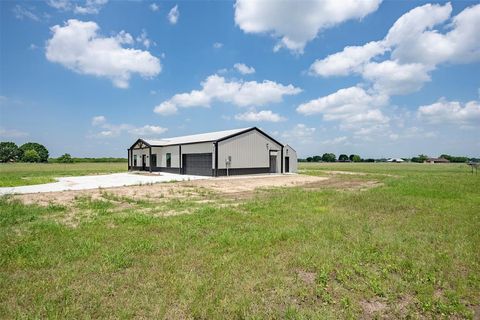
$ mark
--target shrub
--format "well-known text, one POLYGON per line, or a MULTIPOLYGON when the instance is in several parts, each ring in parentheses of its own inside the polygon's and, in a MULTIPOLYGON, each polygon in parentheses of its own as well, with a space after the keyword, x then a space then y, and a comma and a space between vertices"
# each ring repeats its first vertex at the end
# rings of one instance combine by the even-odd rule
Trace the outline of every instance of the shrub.
POLYGON ((422 154, 417 157, 413 157, 411 160, 411 162, 421 163, 425 162, 428 158, 428 156, 422 154))
POLYGON ((17 161, 19 157, 20 153, 18 146, 15 143, 11 142, 1 142, 0 145, 0 162, 4 162, 17 161))
POLYGON ((30 150, 26 150, 23 155, 23 161, 26 162, 40 162, 41 159, 37 151, 33 149, 28 149, 30 150))
POLYGON ((353 162, 361 162, 362 160, 360 156, 355 154, 351 154, 349 157, 349 160, 353 162))
POLYGON ((21 160, 27 162, 32 162, 30 161, 25 160, 25 154, 27 150, 35 150, 40 160, 37 162, 47 162, 48 160, 49 153, 45 146, 42 145, 38 143, 29 142, 24 144, 19 148, 21 151, 21 160))
POLYGON ((57 162, 64 163, 73 163, 74 161, 70 154, 66 153, 64 154, 58 158, 57 157, 57 162))

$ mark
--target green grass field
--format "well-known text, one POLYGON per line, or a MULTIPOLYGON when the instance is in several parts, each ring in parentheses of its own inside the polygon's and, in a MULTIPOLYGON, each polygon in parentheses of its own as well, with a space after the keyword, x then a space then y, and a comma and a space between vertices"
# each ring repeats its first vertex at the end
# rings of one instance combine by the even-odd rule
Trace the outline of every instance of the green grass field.
MULTIPOLYGON (((235 203, 195 202, 190 198, 166 200, 161 210, 182 210, 186 207, 193 208, 193 214, 164 217, 155 216, 150 198, 142 201, 105 195, 102 199, 79 198, 67 206, 53 205, 46 207, 23 205, 11 198, 0 199, 0 318, 169 318, 223 319, 238 318, 258 319, 269 318, 292 319, 328 318, 472 318, 480 313, 480 175, 471 175, 465 165, 383 164, 300 164, 301 173, 326 176, 329 170, 363 172, 367 175, 337 175, 336 180, 377 180, 381 185, 364 191, 329 188, 279 188, 257 192, 255 197, 235 203), (74 227, 61 222, 61 218, 72 214, 87 218, 74 227)), ((206 199, 217 197, 206 193, 206 199)))
POLYGON ((115 163, 73 163, 69 164, 53 163, 38 164, 32 163, 26 163, 0 164, 0 187, 11 187, 25 185, 44 184, 42 183, 55 182, 54 177, 69 176, 76 176, 96 174, 122 172, 127 170, 127 163, 115 163))

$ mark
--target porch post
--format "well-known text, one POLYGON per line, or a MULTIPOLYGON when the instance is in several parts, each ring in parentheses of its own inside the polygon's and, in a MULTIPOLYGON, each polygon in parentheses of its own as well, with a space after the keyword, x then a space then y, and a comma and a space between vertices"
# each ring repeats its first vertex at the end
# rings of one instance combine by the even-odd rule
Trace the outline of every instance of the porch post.
POLYGON ((127 158, 128 164, 127 162, 128 171, 130 171, 130 154, 131 150, 129 149, 127 149, 128 155, 127 154, 127 158))
POLYGON ((152 170, 152 162, 151 158, 152 156, 151 145, 149 148, 149 171, 151 174, 152 170))
POLYGON ((281 172, 279 173, 283 174, 284 172, 283 173, 284 169, 284 147, 282 144, 281 151, 281 172))
POLYGON ((182 166, 182 149, 180 144, 179 147, 179 174, 182 174, 183 173, 182 166))

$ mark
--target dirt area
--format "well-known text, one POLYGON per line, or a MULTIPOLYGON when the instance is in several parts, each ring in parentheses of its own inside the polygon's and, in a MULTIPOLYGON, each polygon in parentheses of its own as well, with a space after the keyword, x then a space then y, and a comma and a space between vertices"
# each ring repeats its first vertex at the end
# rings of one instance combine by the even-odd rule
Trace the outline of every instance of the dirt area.
POLYGON ((111 198, 128 198, 136 200, 148 200, 176 198, 185 198, 204 195, 213 193, 222 195, 233 196, 238 195, 242 198, 247 194, 252 194, 257 188, 287 187, 302 186, 314 183, 318 183, 330 179, 327 177, 320 177, 301 175, 274 175, 270 176, 256 176, 240 177, 220 178, 205 180, 186 181, 171 183, 163 183, 147 185, 97 189, 74 191, 68 191, 45 193, 27 194, 13 196, 27 204, 35 204, 45 205, 54 204, 67 205, 71 203, 76 199, 87 197, 93 199, 99 199, 104 197, 107 192, 111 198))
POLYGON ((360 304, 363 311, 363 317, 361 318, 366 319, 379 318, 381 317, 383 312, 387 309, 387 305, 384 301, 376 300, 373 300, 369 301, 361 301, 360 304))
POLYGON ((366 175, 366 173, 360 172, 351 172, 347 171, 329 170, 325 170, 324 173, 335 175, 339 174, 346 175, 362 175, 362 176, 366 175))
POLYGON ((331 188, 337 190, 354 191, 352 190, 364 191, 376 187, 383 185, 383 184, 375 180, 364 180, 352 178, 347 180, 345 179, 340 179, 334 176, 332 176, 324 180, 307 183, 303 185, 303 188, 312 190, 316 190, 324 188, 331 188))
POLYGON ((302 187, 308 190, 316 190, 326 188, 332 188, 338 190, 355 190, 363 191, 381 185, 378 181, 374 181, 358 179, 342 179, 333 174, 327 177, 322 177, 303 175, 280 175, 258 176, 247 176, 188 181, 110 188, 42 193, 15 195, 14 198, 20 200, 26 204, 37 204, 45 206, 55 204, 70 207, 79 199, 84 198, 94 200, 100 199, 114 202, 118 209, 130 207, 132 201, 164 202, 170 199, 193 199, 197 202, 211 202, 212 197, 219 197, 231 200, 241 200, 251 198, 258 189, 281 187, 302 187))

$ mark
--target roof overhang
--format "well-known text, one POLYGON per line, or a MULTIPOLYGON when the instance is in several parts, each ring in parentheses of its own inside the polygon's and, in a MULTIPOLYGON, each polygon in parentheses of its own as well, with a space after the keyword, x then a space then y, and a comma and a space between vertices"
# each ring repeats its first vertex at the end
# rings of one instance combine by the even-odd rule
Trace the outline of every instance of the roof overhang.
MULTIPOLYGON (((137 139, 133 145, 132 143, 132 146, 128 149, 134 149, 134 148, 139 142, 145 145, 145 147, 149 147, 153 146, 151 145, 144 140, 142 139, 137 139)), ((142 146, 141 148, 143 148, 142 146)))

